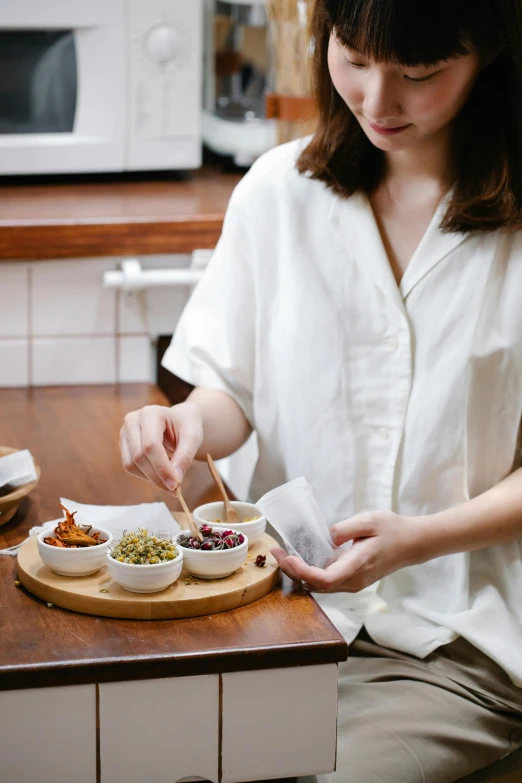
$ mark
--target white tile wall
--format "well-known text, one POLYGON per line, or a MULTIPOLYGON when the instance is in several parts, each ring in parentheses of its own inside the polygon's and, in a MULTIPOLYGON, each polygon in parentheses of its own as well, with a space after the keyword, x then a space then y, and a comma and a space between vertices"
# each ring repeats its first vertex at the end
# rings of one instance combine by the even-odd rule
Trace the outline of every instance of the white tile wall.
POLYGON ((114 268, 118 259, 83 259, 75 260, 40 262, 32 264, 32 320, 34 336, 59 336, 105 334, 113 334, 115 330, 115 292, 102 286, 103 272, 114 268))
POLYGON ((29 385, 29 344, 27 339, 4 339, 0 338, 0 387, 22 387, 29 385))
MULTIPOLYGON (((105 383, 151 382, 155 380, 155 339, 158 335, 172 333, 190 294, 190 288, 162 287, 139 293, 127 294, 103 287, 103 272, 119 267, 121 258, 92 258, 36 262, 0 263, 0 387, 13 386, 105 383)), ((190 265, 190 255, 160 255, 139 258, 143 269, 182 268, 190 265)))
POLYGON ((9 337, 26 337, 28 333, 28 271, 29 265, 24 263, 16 264, 7 263, 0 266, 0 338, 9 337))
POLYGON ((137 336, 123 336, 119 337, 119 364, 118 379, 120 383, 135 382, 153 382, 155 373, 154 352, 154 347, 151 338, 147 335, 139 335, 137 336))
POLYGON ((96 722, 95 685, 0 691, 0 778, 3 783, 91 783, 96 783, 96 722), (58 742, 65 735, 70 739, 74 735, 75 741, 58 742))
POLYGON ((74 338, 34 338, 32 342, 32 382, 35 386, 87 384, 103 384, 116 382, 116 337, 93 337, 74 338))
MULTIPOLYGON (((168 286, 152 288, 141 292, 121 293, 119 303, 119 319, 118 330, 121 334, 136 333, 147 333, 153 336, 172 333, 190 294, 190 287, 181 287, 168 286)), ((143 269, 168 269, 188 267, 190 263, 190 256, 186 255, 166 256, 157 254, 157 256, 139 259, 143 269)))

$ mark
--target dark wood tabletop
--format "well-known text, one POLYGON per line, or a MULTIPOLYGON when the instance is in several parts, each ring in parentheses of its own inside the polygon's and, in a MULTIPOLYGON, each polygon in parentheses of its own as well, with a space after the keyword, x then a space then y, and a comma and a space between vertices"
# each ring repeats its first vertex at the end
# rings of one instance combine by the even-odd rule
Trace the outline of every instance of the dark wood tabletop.
POLYGON ((0 260, 32 260, 123 255, 140 255, 164 253, 187 253, 197 249, 213 249, 220 235, 224 216, 231 193, 240 178, 239 174, 221 172, 212 168, 204 168, 175 178, 153 179, 134 181, 125 179, 51 182, 0 185, 0 260))
MULTIPOLYGON (((17 586, 17 559, 0 555, 0 690, 161 677, 337 662, 347 658, 347 644, 311 597, 287 581, 257 602, 235 610, 206 617, 157 621, 123 620, 83 615, 48 605, 17 586)), ((154 385, 132 385, 0 390, 0 445, 30 449, 42 472, 39 485, 23 503, 13 520, 0 528, 0 549, 22 542, 31 527, 59 516, 58 504, 60 495, 88 504, 121 505, 162 500, 173 510, 181 510, 175 498, 123 472, 119 456, 118 435, 125 413, 148 404, 167 404, 166 398, 154 385)), ((183 483, 184 494, 190 507, 217 497, 206 464, 196 462, 183 483)))

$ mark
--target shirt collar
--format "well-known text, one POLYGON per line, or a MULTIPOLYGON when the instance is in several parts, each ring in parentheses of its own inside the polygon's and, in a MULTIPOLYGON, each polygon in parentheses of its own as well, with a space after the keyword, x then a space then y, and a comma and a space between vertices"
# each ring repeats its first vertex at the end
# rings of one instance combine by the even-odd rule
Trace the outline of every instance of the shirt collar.
MULTIPOLYGON (((365 194, 357 193, 345 200, 336 197, 329 215, 329 221, 336 232, 341 238, 346 250, 373 279, 389 300, 404 314, 404 301, 415 286, 430 270, 464 241, 470 235, 459 232, 445 233, 439 228, 451 195, 451 190, 441 201, 423 237, 405 271, 400 286, 397 285, 369 199, 365 194)), ((327 265, 323 273, 329 274, 327 265)))

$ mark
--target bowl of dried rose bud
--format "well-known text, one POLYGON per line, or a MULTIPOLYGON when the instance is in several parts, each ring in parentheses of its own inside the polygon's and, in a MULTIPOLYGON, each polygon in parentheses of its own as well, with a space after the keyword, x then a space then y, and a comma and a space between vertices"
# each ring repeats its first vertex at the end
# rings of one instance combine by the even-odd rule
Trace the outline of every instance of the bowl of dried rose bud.
POLYGON ((141 528, 136 531, 125 531, 120 541, 115 544, 107 555, 107 562, 109 573, 112 579, 128 591, 136 593, 153 593, 163 591, 177 580, 183 567, 184 552, 169 538, 162 538, 149 533, 147 529, 141 528))
MULTIPOLYGON (((235 523, 243 534, 247 536, 249 547, 258 541, 265 532, 266 528, 266 518, 255 505, 247 502, 231 501, 231 505, 238 515, 241 521, 235 523)), ((193 513, 194 519, 198 525, 205 524, 209 524, 217 530, 224 531, 231 527, 225 522, 225 512, 223 502, 212 502, 200 506, 195 509, 193 513)))
POLYGON ((203 543, 192 537, 189 530, 183 531, 177 537, 177 544, 184 552, 184 568, 194 576, 204 579, 224 578, 230 575, 244 564, 248 546, 248 538, 240 531, 233 529, 218 530, 206 524, 198 526, 203 537, 203 543))
POLYGON ((77 523, 74 518, 77 512, 69 512, 65 507, 60 505, 66 514, 66 518, 58 523, 54 530, 45 529, 38 535, 37 544, 39 554, 43 562, 55 572, 65 576, 87 576, 95 573, 104 565, 113 537, 109 531, 86 524, 77 523))

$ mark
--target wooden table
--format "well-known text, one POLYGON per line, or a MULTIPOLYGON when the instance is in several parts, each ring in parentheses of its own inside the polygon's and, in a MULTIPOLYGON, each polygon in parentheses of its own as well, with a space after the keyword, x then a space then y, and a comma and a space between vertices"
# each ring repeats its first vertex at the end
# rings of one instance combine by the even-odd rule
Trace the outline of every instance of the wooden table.
POLYGON ((189 253, 196 249, 213 249, 220 235, 224 216, 232 190, 240 179, 238 174, 224 173, 212 168, 203 169, 173 178, 152 178, 131 180, 114 175, 85 178, 76 181, 28 183, 0 185, 0 260, 31 260, 128 255, 146 255, 168 253, 189 253))
MULTIPOLYGON (((16 559, 2 556, 0 560, 0 756, 4 783, 132 783, 169 783, 193 774, 218 783, 287 777, 333 770, 335 758, 337 663, 347 658, 347 645, 310 596, 286 581, 266 597, 240 609, 207 617, 167 621, 125 621, 78 614, 47 605, 16 586, 16 559)), ((157 387, 142 385, 0 390, 0 445, 29 448, 42 467, 42 481, 11 522, 0 529, 0 549, 22 541, 30 527, 56 517, 58 498, 63 495, 79 502, 120 505, 163 500, 173 510, 180 510, 175 499, 123 472, 118 454, 118 433, 125 413, 148 404, 167 404, 157 387)), ((206 466, 196 462, 183 485, 191 507, 215 496, 206 466)))

